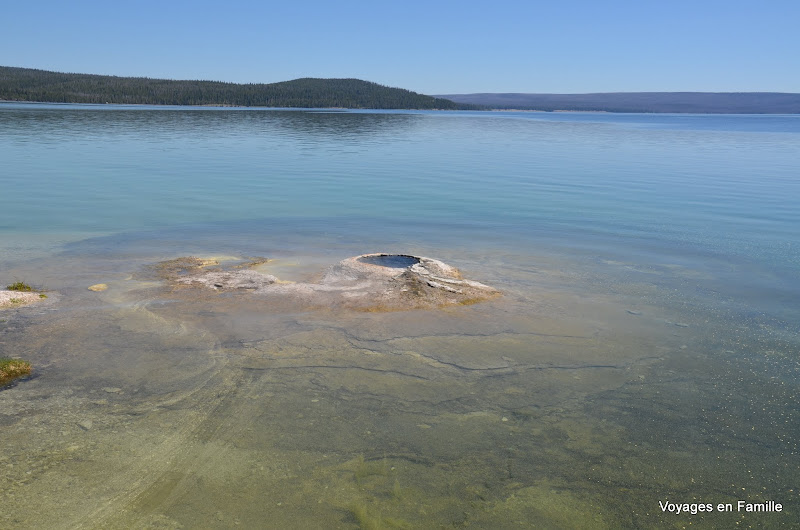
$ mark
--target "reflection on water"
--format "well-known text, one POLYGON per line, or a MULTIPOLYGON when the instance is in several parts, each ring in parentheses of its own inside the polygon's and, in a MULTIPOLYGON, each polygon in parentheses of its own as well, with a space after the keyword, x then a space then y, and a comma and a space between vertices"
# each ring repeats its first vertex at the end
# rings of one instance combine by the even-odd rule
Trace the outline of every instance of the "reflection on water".
POLYGON ((51 291, 47 300, 0 314, 0 356, 19 356, 34 362, 37 376, 0 392, 0 528, 651 528, 790 527, 798 525, 798 324, 796 253, 788 159, 794 139, 742 134, 741 125, 689 127, 678 117, 651 129, 606 117, 527 117, 460 114, 385 114, 105 109, 20 111, 0 132, 11 177, 35 199, 0 213, 0 281, 28 280, 51 291), (501 299, 443 310, 372 313, 312 309, 242 293, 168 289, 142 272, 156 262, 179 256, 275 258, 258 269, 288 281, 311 281, 340 259, 369 252, 431 256, 503 291, 501 299), (658 502, 733 504, 731 513, 668 513, 658 502), (783 503, 781 513, 737 513, 736 501, 783 503), (745 174, 757 166, 771 185, 761 190, 745 174), (107 283, 105 292, 88 292, 86 286, 107 283), (705 191, 717 200, 692 202, 705 191), (752 187, 751 203, 740 195, 752 187))
POLYGON ((303 111, 288 109, 229 109, 170 107, 76 105, 24 105, 6 105, 0 108, 5 126, 3 136, 16 143, 57 144, 66 141, 81 141, 106 140, 110 137, 126 137, 137 142, 148 136, 151 143, 166 139, 175 140, 175 134, 193 130, 195 139, 225 140, 267 131, 280 131, 285 135, 303 141, 310 141, 316 136, 340 142, 366 137, 372 142, 406 133, 418 120, 413 114, 393 113, 360 113, 303 111))

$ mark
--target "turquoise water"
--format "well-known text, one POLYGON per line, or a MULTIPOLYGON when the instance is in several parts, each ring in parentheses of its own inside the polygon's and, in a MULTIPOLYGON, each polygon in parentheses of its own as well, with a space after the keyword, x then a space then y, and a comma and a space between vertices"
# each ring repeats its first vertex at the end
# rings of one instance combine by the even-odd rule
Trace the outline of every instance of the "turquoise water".
POLYGON ((11 105, 2 106, 3 185, 25 199, 6 205, 2 218, 3 233, 92 232, 109 233, 216 221, 310 219, 442 222, 458 226, 500 228, 519 234, 564 232, 588 244, 649 240, 652 247, 678 245, 689 251, 712 250, 726 256, 765 255, 776 265, 797 261, 797 210, 789 199, 799 192, 795 169, 800 121, 796 116, 682 116, 504 113, 380 113, 11 105))
POLYGON ((583 113, 326 111, 9 104, 0 104, 0 282, 29 281, 53 294, 41 305, 2 311, 0 354, 24 356, 40 367, 35 378, 0 392, 7 481, 15 486, 3 499, 24 514, 30 497, 45 507, 0 526, 181 527, 272 526, 338 527, 470 525, 474 527, 654 527, 798 524, 797 451, 800 296, 800 116, 630 115, 583 113), (275 258, 268 271, 291 281, 312 277, 343 258, 369 252, 427 255, 445 261, 504 292, 502 300, 441 312, 348 314, 263 306, 249 299, 185 298, 138 279, 150 264, 183 255, 275 258), (658 507, 669 502, 783 502, 783 513, 669 514, 658 507), (63 484, 84 489, 90 500, 64 512, 63 484), (110 284, 103 294, 86 291, 94 283, 110 284))
POLYGON ((230 247, 253 253, 264 245, 248 246, 255 238, 327 233, 338 239, 358 238, 440 244, 443 238, 469 248, 534 248, 635 260, 644 264, 677 263, 720 273, 736 268, 725 280, 731 289, 776 290, 798 297, 800 210, 793 199, 800 196, 796 167, 799 150, 800 119, 796 116, 725 116, 508 113, 319 112, 313 111, 199 109, 5 104, 0 108, 3 187, 15 199, 7 201, 0 216, 0 246, 9 250, 0 259, 14 261, 18 249, 79 240, 89 234, 132 238, 155 229, 158 239, 168 239, 174 230, 182 243, 191 243, 196 226, 219 234, 230 247))

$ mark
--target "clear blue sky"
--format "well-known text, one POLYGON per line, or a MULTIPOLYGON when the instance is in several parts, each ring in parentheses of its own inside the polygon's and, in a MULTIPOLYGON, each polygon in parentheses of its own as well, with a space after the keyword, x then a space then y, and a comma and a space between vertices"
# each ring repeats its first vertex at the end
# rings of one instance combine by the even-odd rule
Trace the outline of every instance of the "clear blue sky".
POLYGON ((566 93, 622 91, 767 91, 800 92, 800 0, 723 1, 711 0, 646 0, 458 1, 308 1, 302 2, 230 1, 50 1, 29 2, 4 0, 0 6, 0 65, 86 73, 242 82, 274 82, 303 77, 355 77, 429 94, 485 92, 543 92, 566 93))

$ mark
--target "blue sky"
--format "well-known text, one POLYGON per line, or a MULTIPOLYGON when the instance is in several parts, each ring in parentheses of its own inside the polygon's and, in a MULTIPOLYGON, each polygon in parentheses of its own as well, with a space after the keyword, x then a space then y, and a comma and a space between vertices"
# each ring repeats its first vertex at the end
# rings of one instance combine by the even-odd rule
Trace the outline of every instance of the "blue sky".
POLYGON ((502 1, 346 1, 265 2, 231 0, 227 2, 151 0, 127 2, 46 0, 37 2, 5 1, 0 9, 0 65, 86 73, 245 82, 274 82, 303 77, 355 77, 429 94, 485 92, 544 92, 567 93, 626 91, 800 91, 800 0, 725 1, 707 0, 681 1, 502 1))

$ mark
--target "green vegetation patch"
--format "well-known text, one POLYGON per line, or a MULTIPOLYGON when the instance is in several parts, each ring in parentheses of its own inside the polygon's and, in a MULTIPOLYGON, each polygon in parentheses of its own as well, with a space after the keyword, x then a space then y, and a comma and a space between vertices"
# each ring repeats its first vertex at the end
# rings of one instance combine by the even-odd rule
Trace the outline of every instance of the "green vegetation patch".
POLYGON ((29 292, 34 290, 30 285, 20 281, 11 284, 6 287, 7 290, 14 291, 29 292))
POLYGON ((4 358, 0 358, 0 385, 4 385, 17 378, 26 376, 31 374, 32 366, 29 362, 17 359, 4 358))

